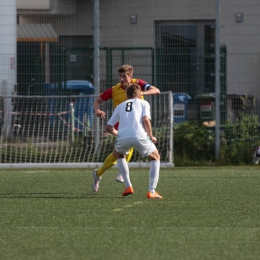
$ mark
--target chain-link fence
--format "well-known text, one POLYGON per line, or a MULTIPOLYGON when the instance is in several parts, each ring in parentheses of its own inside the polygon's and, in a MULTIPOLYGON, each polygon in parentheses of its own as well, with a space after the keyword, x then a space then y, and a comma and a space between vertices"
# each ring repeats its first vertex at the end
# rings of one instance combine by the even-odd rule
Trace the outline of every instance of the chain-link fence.
MULTIPOLYGON (((72 81, 87 81, 94 85, 95 93, 99 94, 118 82, 117 68, 123 64, 131 64, 134 68, 134 77, 142 79, 159 88, 161 92, 173 91, 175 126, 184 122, 196 122, 208 127, 213 132, 216 125, 216 110, 218 110, 220 119, 219 125, 221 133, 230 127, 234 128, 242 122, 256 122, 248 128, 254 128, 254 136, 248 135, 248 131, 239 135, 228 135, 228 139, 223 143, 241 142, 251 149, 258 144, 259 138, 260 91, 258 86, 260 81, 260 11, 260 2, 256 0, 227 0, 223 1, 209 0, 194 1, 158 0, 127 1, 123 0, 96 0, 92 1, 78 0, 41 0, 36 1, 24 0, 0 0, 0 44, 0 73, 1 95, 16 95, 20 96, 49 95, 47 90, 53 88, 61 95, 66 95, 67 84, 72 81), (219 88, 219 96, 217 95, 219 105, 216 109, 216 87, 219 88), (221 63, 216 75, 216 59, 221 63), (218 25, 220 30, 216 43, 216 29, 218 25), (216 86, 216 76, 219 75, 220 85, 216 86), (216 46, 219 46, 219 56, 216 58, 216 46), (220 11, 218 20, 216 16, 218 7, 220 11), (94 53, 98 49, 98 58, 94 53)), ((2 111, 11 111, 13 107, 12 99, 0 105, 2 111)), ((8 124, 12 124, 11 119, 7 118, 8 124)))

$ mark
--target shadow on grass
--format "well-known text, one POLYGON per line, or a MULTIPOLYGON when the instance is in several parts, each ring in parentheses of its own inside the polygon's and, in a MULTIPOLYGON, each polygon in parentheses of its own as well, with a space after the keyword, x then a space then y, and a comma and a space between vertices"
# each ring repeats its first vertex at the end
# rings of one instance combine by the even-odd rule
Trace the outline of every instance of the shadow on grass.
POLYGON ((111 199, 111 198, 118 199, 124 199, 125 197, 117 196, 119 197, 111 196, 100 196, 96 194, 85 194, 81 196, 74 196, 74 194, 64 193, 65 194, 57 193, 3 193, 1 194, 0 192, 0 200, 1 198, 10 199, 15 199, 13 198, 20 199, 28 198, 43 199, 87 199, 93 198, 100 199, 108 198, 111 199))

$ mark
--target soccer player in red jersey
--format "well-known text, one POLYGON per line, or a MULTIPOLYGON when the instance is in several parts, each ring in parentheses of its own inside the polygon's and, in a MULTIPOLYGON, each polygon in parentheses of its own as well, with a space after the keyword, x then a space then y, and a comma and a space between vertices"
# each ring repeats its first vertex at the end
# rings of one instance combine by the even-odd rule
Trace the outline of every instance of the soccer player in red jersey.
MULTIPOLYGON (((124 65, 118 68, 119 78, 119 83, 100 94, 100 96, 94 101, 93 106, 97 117, 104 118, 106 117, 106 113, 100 109, 100 104, 111 99, 113 100, 113 109, 117 108, 116 107, 127 99, 126 94, 126 89, 129 85, 133 83, 137 83, 141 87, 142 93, 141 97, 143 100, 145 95, 152 95, 159 94, 160 90, 154 86, 150 85, 145 81, 141 79, 137 79, 133 78, 133 67, 130 65, 124 65)), ((93 171, 93 176, 94 180, 92 186, 93 191, 98 191, 100 181, 104 172, 111 167, 116 164, 117 158, 113 155, 112 151, 105 160, 101 167, 93 171)), ((131 158, 133 153, 133 149, 130 149, 125 161, 129 162, 131 158)), ((116 179, 119 182, 124 182, 122 175, 119 173, 116 179)), ((115 129, 118 129, 118 125, 114 125, 115 129)))

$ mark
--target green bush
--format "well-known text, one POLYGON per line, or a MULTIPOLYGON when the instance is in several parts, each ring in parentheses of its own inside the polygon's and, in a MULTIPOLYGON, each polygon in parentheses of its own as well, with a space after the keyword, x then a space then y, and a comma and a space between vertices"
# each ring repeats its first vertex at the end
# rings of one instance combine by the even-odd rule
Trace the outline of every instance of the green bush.
POLYGON ((241 120, 237 120, 233 123, 229 121, 227 123, 224 127, 223 130, 224 133, 222 137, 221 150, 221 156, 219 161, 223 164, 239 165, 250 164, 252 161, 252 155, 254 150, 256 146, 260 144, 260 129, 258 120, 258 116, 254 115, 246 115, 248 116, 243 116, 241 120))
POLYGON ((205 126, 201 123, 189 122, 184 122, 174 126, 174 160, 176 166, 193 165, 242 165, 251 164, 253 152, 256 146, 260 144, 260 129, 257 115, 246 115, 241 118, 241 120, 237 120, 233 123, 229 121, 226 124, 220 128, 220 152, 218 160, 215 159, 215 127, 209 127, 205 126))
POLYGON ((199 165, 203 161, 207 161, 211 162, 214 158, 215 142, 215 137, 212 129, 204 126, 200 123, 192 122, 183 122, 174 126, 174 159, 176 165, 199 165))

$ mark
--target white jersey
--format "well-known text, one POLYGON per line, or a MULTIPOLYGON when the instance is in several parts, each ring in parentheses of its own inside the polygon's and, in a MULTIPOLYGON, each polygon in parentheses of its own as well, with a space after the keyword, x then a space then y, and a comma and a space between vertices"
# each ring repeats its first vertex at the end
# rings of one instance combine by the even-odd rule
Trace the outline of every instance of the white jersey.
POLYGON ((142 118, 146 115, 149 119, 151 118, 150 113, 150 107, 149 103, 145 100, 139 99, 140 98, 129 99, 118 105, 114 111, 111 117, 107 124, 113 126, 119 121, 118 136, 119 139, 124 138, 134 138, 132 137, 143 138, 148 136, 143 126, 142 118))

